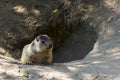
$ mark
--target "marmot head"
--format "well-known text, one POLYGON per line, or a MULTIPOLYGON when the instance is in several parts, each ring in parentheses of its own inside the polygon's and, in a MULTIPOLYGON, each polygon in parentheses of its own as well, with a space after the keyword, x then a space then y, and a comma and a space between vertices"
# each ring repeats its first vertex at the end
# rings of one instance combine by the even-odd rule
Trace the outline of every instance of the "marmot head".
POLYGON ((38 35, 32 43, 32 47, 34 51, 38 52, 42 52, 47 50, 51 50, 53 47, 53 43, 51 39, 51 38, 46 35, 39 35, 39 37, 38 35))

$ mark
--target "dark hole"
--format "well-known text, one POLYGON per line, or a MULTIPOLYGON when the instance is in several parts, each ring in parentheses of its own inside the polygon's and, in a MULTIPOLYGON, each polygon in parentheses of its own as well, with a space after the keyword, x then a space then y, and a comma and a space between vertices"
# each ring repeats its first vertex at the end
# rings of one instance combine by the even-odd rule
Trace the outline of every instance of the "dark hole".
POLYGON ((75 60, 80 60, 84 58, 93 48, 94 44, 95 43, 97 39, 97 35, 94 28, 93 27, 86 24, 83 24, 81 25, 76 29, 75 30, 70 36, 70 38, 69 36, 67 40, 65 40, 65 41, 61 46, 59 49, 54 52, 53 62, 61 63, 63 62, 67 62, 75 60))

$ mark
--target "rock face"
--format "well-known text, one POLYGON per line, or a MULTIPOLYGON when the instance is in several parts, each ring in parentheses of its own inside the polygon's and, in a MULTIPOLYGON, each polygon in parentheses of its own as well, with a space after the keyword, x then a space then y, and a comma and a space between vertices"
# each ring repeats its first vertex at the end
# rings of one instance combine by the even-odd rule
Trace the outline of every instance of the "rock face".
POLYGON ((29 0, 24 1, 12 0, 1 0, 0 3, 0 24, 0 53, 4 55, 10 56, 14 58, 19 58, 20 56, 20 51, 22 50, 23 46, 27 44, 33 40, 34 38, 35 37, 40 34, 47 34, 52 38, 54 42, 55 48, 59 47, 61 44, 70 33, 71 33, 73 25, 69 26, 71 22, 75 21, 76 20, 72 20, 73 14, 70 16, 70 8, 72 4, 67 1, 68 2, 63 1, 55 0, 57 1, 51 0, 52 1, 47 0, 43 1, 44 0, 33 0, 27 1, 29 0))

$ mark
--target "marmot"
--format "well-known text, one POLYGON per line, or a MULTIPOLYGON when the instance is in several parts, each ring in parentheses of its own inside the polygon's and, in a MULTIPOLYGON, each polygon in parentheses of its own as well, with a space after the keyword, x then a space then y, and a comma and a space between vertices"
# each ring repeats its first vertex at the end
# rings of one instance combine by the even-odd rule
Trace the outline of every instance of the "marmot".
POLYGON ((40 64, 51 64, 52 62, 53 56, 52 51, 53 47, 53 43, 51 39, 51 38, 46 35, 40 35, 38 36, 29 44, 25 46, 24 47, 22 52, 21 59, 22 64, 31 64, 35 63, 40 64))

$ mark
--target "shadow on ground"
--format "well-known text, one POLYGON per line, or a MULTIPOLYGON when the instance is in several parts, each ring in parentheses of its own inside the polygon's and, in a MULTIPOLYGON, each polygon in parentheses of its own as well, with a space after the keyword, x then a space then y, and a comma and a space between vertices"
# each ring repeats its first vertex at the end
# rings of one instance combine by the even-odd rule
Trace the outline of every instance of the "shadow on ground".
POLYGON ((59 63, 63 62, 67 62, 75 60, 80 60, 84 58, 93 48, 94 44, 95 43, 97 39, 97 35, 93 27, 91 26, 86 25, 88 24, 82 23, 79 27, 75 29, 75 30, 71 35, 61 46, 55 53, 54 56, 54 62, 61 62, 59 63))

